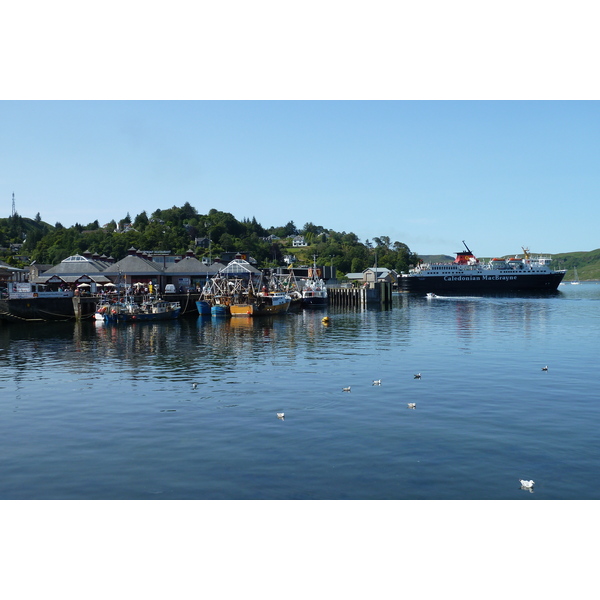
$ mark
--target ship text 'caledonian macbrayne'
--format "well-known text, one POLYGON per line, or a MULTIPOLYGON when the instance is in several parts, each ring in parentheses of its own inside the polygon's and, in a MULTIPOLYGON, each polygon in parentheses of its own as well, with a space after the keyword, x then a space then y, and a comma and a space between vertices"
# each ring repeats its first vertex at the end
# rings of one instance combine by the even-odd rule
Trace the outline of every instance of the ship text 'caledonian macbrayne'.
POLYGON ((524 257, 494 258, 484 264, 478 260, 463 241, 466 251, 458 252, 454 263, 423 264, 402 275, 398 282, 400 291, 442 294, 496 294, 520 292, 534 293, 555 292, 565 275, 565 271, 555 271, 550 268, 551 258, 542 256, 532 257, 527 249, 523 247, 524 257))

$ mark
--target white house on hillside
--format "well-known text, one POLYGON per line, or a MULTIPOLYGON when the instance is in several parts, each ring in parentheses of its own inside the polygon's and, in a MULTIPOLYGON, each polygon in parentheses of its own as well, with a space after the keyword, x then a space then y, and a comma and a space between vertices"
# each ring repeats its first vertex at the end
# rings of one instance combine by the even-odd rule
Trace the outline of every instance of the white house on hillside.
POLYGON ((305 240, 304 236, 302 236, 298 235, 293 238, 293 247, 303 247, 308 246, 308 244, 305 240))

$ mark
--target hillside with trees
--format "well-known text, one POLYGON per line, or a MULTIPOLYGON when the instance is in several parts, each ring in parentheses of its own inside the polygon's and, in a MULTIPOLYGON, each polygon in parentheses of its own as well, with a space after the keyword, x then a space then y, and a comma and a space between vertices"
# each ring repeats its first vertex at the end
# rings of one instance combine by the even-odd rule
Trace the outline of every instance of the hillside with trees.
POLYGON ((203 215, 186 202, 182 207, 159 209, 149 215, 144 211, 132 218, 129 213, 119 221, 114 220, 102 226, 96 221, 83 225, 78 223, 68 228, 57 222, 54 226, 42 221, 39 212, 33 220, 16 214, 6 219, 0 219, 0 259, 14 266, 25 267, 33 261, 45 264, 57 264, 66 257, 88 251, 119 260, 125 256, 131 247, 145 251, 169 251, 175 254, 184 254, 191 248, 199 258, 205 256, 215 258, 224 252, 246 252, 258 262, 259 268, 285 266, 284 257, 289 254, 296 258, 296 264, 311 264, 315 254, 320 265, 334 265, 340 274, 358 272, 375 265, 404 272, 419 259, 403 242, 393 241, 387 236, 376 237, 362 243, 354 233, 338 232, 310 222, 299 228, 291 221, 282 226, 265 228, 253 218, 239 221, 232 214, 214 209, 203 215), (307 246, 293 247, 293 238, 302 234, 307 246))
MULTIPOLYGON (((265 228, 253 218, 240 221, 230 213, 212 209, 204 215, 188 203, 180 207, 158 209, 149 215, 144 211, 133 218, 128 214, 118 221, 113 220, 103 226, 97 221, 83 225, 78 223, 68 228, 58 222, 53 225, 44 222, 39 213, 32 219, 15 214, 0 220, 0 260, 17 267, 25 267, 33 261, 46 264, 57 264, 66 257, 88 251, 119 260, 125 256, 131 247, 146 251, 168 251, 174 254, 184 254, 191 249, 200 257, 218 258, 222 252, 246 252, 257 260, 259 267, 285 266, 284 256, 294 256, 297 264, 311 265, 315 254, 320 265, 334 265, 340 274, 359 272, 376 264, 400 272, 417 263, 419 257, 405 244, 383 235, 363 242, 352 232, 340 232, 309 222, 298 228, 292 220, 282 226, 265 228), (293 247, 293 237, 303 235, 307 246, 293 247)), ((565 280, 573 279, 573 268, 577 267, 580 280, 600 280, 600 249, 587 252, 573 252, 553 255, 552 268, 568 270, 565 280)), ((452 256, 422 256, 423 260, 437 262, 452 261, 452 256)))

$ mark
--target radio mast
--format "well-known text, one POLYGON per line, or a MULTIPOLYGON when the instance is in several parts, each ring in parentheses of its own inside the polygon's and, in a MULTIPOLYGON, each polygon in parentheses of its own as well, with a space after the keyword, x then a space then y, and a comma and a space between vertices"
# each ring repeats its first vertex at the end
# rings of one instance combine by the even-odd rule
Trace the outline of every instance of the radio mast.
POLYGON ((16 213, 15 202, 15 196, 13 191, 12 198, 12 211, 11 216, 14 217, 16 213))

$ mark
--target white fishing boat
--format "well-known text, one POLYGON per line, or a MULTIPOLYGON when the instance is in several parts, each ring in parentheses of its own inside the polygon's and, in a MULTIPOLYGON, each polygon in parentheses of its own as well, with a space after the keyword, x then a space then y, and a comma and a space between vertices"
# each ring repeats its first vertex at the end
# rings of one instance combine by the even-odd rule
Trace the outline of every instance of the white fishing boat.
POLYGON ((309 308, 317 308, 326 307, 328 304, 328 294, 325 282, 321 277, 321 272, 316 265, 316 256, 314 257, 313 267, 309 271, 309 278, 302 280, 302 288, 301 292, 302 296, 302 307, 309 308))

